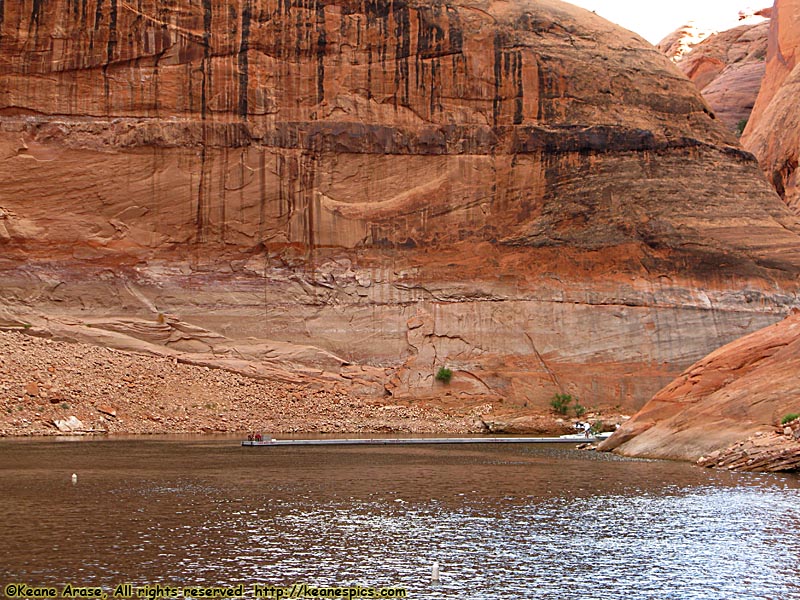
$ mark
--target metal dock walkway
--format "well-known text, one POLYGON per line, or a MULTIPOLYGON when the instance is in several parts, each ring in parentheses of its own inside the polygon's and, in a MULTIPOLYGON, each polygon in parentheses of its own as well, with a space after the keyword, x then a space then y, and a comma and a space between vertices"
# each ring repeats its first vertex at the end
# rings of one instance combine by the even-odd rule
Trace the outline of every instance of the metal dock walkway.
POLYGON ((246 440, 241 442, 242 446, 251 447, 297 446, 361 445, 402 445, 425 444, 473 444, 506 443, 547 444, 561 443, 576 444, 600 442, 604 437, 577 435, 556 437, 500 437, 494 436, 455 438, 374 438, 310 439, 270 439, 259 441, 252 441, 246 440))

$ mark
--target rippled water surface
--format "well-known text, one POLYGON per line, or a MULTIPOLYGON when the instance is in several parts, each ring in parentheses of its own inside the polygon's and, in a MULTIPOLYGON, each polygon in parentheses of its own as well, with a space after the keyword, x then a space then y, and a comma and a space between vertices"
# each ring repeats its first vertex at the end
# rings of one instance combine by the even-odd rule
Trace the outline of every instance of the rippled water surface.
POLYGON ((241 448, 234 439, 189 438, 86 441, 25 440, 0 442, 0 586, 17 581, 38 585, 71 583, 112 587, 118 583, 187 585, 290 584, 300 582, 321 586, 401 586, 411 598, 574 599, 800 599, 800 483, 796 476, 770 476, 709 471, 680 463, 623 460, 559 447, 524 445, 452 446, 241 448), (441 563, 442 584, 430 584, 432 561, 441 563))

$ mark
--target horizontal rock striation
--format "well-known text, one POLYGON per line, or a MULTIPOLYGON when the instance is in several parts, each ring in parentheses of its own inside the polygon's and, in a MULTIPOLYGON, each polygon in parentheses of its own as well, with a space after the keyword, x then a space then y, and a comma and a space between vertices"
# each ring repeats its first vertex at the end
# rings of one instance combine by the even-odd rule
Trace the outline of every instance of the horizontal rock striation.
POLYGON ((347 385, 355 393, 499 398, 521 411, 544 408, 555 391, 574 393, 586 404, 636 408, 682 369, 715 347, 775 321, 797 302, 800 250, 799 223, 759 175, 755 161, 717 121, 690 82, 645 41, 583 10, 555 1, 442 0, 437 2, 212 0, 74 2, 25 0, 0 5, 0 312, 0 324, 34 327, 57 337, 137 349, 146 343, 218 358, 240 352, 257 373, 294 371, 347 385), (436 368, 446 364, 456 372, 448 388, 434 380, 436 368), (162 335, 141 323, 163 325, 164 317, 184 330, 162 335))

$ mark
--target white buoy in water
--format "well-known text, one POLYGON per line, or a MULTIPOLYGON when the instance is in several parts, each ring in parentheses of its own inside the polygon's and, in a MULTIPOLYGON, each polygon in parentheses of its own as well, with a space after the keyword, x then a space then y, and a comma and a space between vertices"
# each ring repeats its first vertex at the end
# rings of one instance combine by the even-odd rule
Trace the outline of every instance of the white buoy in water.
POLYGON ((431 579, 434 582, 439 582, 440 580, 439 564, 438 561, 434 561, 432 566, 431 579))
POLYGON ((77 484, 77 480, 78 480, 77 474, 73 473, 71 477, 71 480, 73 485, 77 484))

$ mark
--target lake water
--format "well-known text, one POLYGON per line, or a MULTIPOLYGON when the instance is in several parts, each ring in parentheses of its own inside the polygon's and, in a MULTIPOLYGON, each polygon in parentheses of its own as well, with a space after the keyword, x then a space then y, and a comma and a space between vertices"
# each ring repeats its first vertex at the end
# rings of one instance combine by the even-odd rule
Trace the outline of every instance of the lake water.
POLYGON ((410 598, 573 599, 800 599, 800 481, 793 475, 736 474, 705 470, 681 463, 627 460, 563 447, 524 445, 452 446, 241 448, 236 439, 191 437, 106 440, 0 440, 0 587, 19 582, 34 586, 102 586, 110 592, 117 584, 230 587, 242 583, 250 597, 253 584, 283 586, 301 583, 317 586, 403 587, 410 598), (434 559, 441 564, 441 583, 429 581, 434 559))

